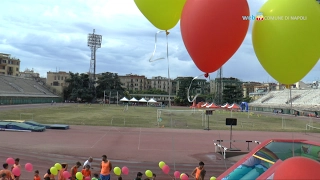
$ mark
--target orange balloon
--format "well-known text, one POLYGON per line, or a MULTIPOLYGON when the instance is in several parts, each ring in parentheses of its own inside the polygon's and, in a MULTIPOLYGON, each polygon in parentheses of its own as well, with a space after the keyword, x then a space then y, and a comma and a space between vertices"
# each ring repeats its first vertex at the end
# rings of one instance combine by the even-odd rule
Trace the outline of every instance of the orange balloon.
POLYGON ((319 180, 320 176, 320 163, 312 159, 304 157, 293 157, 286 160, 282 163, 277 168, 275 171, 273 179, 276 180, 295 180, 302 179, 315 180, 319 180))
POLYGON ((247 0, 187 0, 187 1, 182 12, 180 25, 181 27, 181 32, 184 43, 189 54, 198 68, 205 73, 210 73, 217 70, 233 56, 242 43, 248 30, 249 21, 241 19, 244 16, 250 16, 249 8, 247 0))

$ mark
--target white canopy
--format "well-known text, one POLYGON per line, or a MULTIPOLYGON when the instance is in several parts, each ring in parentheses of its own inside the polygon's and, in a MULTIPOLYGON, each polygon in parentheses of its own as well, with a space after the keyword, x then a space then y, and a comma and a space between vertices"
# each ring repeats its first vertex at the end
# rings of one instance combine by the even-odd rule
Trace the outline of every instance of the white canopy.
POLYGON ((126 97, 122 97, 124 98, 120 99, 120 101, 129 101, 126 97))
POLYGON ((154 103, 158 101, 156 101, 152 98, 149 100, 148 99, 148 103, 154 103))
POLYGON ((147 100, 143 98, 142 98, 138 101, 141 102, 147 102, 147 100))
POLYGON ((133 102, 138 102, 138 100, 133 97, 134 98, 132 98, 128 101, 133 102))

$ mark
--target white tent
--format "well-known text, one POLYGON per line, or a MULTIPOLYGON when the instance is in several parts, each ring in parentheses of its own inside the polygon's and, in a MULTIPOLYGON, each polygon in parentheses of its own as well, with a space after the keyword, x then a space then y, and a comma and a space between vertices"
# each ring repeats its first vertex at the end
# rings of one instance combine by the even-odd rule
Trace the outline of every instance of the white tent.
POLYGON ((158 101, 155 101, 152 97, 149 101, 148 99, 148 103, 156 103, 158 101))
POLYGON ((141 102, 147 102, 147 100, 143 98, 142 98, 138 101, 141 102))
POLYGON ((133 102, 138 102, 138 100, 133 97, 134 98, 132 98, 128 101, 133 102))
POLYGON ((126 97, 122 97, 124 98, 120 99, 120 101, 129 101, 126 97))

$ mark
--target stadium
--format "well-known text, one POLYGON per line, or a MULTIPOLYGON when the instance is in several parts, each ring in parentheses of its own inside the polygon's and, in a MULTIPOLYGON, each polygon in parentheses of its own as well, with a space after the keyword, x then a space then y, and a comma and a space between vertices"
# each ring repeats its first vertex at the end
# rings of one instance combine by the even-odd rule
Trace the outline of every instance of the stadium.
POLYGON ((0 104, 3 105, 8 105, 27 104, 48 103, 57 102, 61 102, 62 98, 57 95, 52 93, 44 84, 44 83, 39 80, 22 78, 22 77, 2 75, 0 75, 0 104))
POLYGON ((309 116, 317 116, 319 108, 320 100, 320 89, 291 89, 291 99, 290 96, 290 89, 285 89, 278 91, 271 91, 265 95, 249 104, 250 111, 256 111, 273 112, 280 111, 285 114, 291 114, 309 116))

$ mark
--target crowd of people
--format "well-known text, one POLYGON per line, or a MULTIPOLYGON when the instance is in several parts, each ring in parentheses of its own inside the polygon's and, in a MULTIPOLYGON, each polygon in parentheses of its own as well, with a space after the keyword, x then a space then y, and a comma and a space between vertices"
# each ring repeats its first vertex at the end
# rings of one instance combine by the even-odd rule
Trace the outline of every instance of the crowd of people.
MULTIPOLYGON (((102 155, 102 160, 100 166, 100 173, 94 173, 92 174, 91 170, 93 169, 92 164, 94 158, 90 157, 85 161, 83 165, 79 162, 76 162, 75 165, 70 168, 70 171, 68 169, 68 163, 61 163, 61 168, 56 175, 52 174, 51 170, 49 168, 42 178, 38 170, 34 170, 34 176, 33 180, 42 180, 40 179, 49 180, 79 180, 76 175, 80 171, 83 176, 83 180, 111 180, 112 164, 108 159, 106 155, 102 155), (71 172, 70 173, 70 178, 66 178, 64 174, 65 171, 71 172), (82 167, 82 169, 79 168, 82 167)), ((10 168, 8 163, 3 163, 3 168, 0 172, 0 180, 19 180, 20 176, 14 175, 13 170, 15 168, 21 169, 20 160, 19 158, 16 158, 14 164, 10 168)), ((203 180, 207 170, 204 169, 204 163, 200 162, 198 167, 196 167, 190 175, 196 180, 203 180)), ((143 180, 143 174, 144 173, 138 172, 134 180, 143 180)), ((153 173, 152 177, 144 178, 144 180, 156 180, 156 174, 153 173)), ((122 180, 121 175, 117 177, 118 180, 122 180)), ((190 177, 187 173, 186 176, 190 177)))

